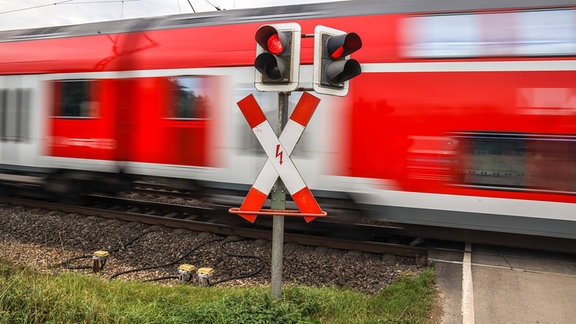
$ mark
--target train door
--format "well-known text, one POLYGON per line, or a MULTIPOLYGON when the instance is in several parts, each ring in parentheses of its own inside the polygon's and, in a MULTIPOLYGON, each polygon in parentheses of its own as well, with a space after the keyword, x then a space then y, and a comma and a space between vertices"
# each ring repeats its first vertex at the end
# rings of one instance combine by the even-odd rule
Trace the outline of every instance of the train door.
POLYGON ((0 79, 0 163, 4 165, 17 166, 33 166, 35 163, 34 144, 32 140, 32 119, 33 93, 35 78, 32 76, 8 76, 0 79))
POLYGON ((113 86, 107 84, 112 81, 105 79, 73 79, 51 80, 47 85, 52 95, 49 114, 49 137, 47 155, 60 158, 62 163, 70 162, 69 168, 74 164, 83 165, 88 159, 94 164, 104 165, 96 161, 114 160, 116 147, 114 121, 115 117, 113 107, 111 103, 113 99, 113 86), (81 161, 77 159, 85 159, 81 161))

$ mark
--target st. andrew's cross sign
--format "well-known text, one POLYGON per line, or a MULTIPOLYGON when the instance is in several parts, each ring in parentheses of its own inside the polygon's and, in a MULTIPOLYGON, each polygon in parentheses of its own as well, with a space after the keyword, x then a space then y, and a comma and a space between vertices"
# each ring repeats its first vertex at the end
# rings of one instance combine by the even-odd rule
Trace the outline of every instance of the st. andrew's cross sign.
POLYGON ((303 216, 308 223, 316 217, 327 215, 321 209, 293 162, 290 156, 320 101, 320 99, 308 93, 304 92, 285 127, 278 138, 255 99, 253 95, 249 95, 237 103, 239 107, 266 154, 268 159, 254 183, 240 208, 231 208, 230 212, 238 214, 252 223, 259 214, 272 215, 286 215, 303 216), (278 177, 280 177, 301 212, 297 212, 286 210, 261 210, 278 177))

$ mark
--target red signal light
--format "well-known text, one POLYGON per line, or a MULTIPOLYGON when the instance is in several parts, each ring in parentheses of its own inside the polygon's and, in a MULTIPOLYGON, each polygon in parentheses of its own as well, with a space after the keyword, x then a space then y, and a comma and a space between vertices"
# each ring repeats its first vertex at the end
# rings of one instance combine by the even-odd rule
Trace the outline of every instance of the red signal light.
POLYGON ((336 59, 341 58, 344 51, 344 47, 342 45, 335 50, 329 55, 334 59, 336 59))
POLYGON ((293 91, 297 88, 299 71, 301 28, 299 24, 295 23, 264 25, 259 27, 255 34, 256 45, 256 57, 254 62, 254 66, 256 70, 254 82, 256 88, 260 91, 288 92, 293 91))
POLYGON ((267 41, 267 45, 268 49, 272 54, 277 55, 282 53, 284 49, 281 41, 278 35, 279 34, 274 34, 269 37, 267 41))
POLYGON ((361 74, 362 70, 358 61, 347 57, 361 48, 362 44, 361 38, 355 33, 348 33, 344 31, 320 25, 316 25, 314 32, 314 63, 313 86, 316 92, 330 95, 345 96, 348 91, 349 80, 361 74))
POLYGON ((360 37, 355 33, 344 33, 346 34, 333 35, 329 36, 326 42, 326 48, 331 58, 337 60, 345 57, 356 51, 362 47, 362 43, 360 37))

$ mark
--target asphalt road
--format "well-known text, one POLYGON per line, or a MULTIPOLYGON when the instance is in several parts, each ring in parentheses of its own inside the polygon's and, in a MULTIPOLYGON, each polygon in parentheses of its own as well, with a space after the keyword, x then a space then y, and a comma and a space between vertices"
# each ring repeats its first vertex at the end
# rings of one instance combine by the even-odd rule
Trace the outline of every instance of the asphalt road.
POLYGON ((443 299, 443 324, 462 323, 470 324, 475 323, 576 323, 576 255, 489 246, 452 243, 434 243, 429 255, 435 265, 437 276, 437 285, 443 299))

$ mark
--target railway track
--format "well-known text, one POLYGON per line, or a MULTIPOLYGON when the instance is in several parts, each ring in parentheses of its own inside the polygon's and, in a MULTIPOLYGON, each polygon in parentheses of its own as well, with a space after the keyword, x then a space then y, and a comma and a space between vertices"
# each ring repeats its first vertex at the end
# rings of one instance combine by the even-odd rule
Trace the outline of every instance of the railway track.
MULTIPOLYGON (((42 208, 59 211, 147 224, 156 225, 231 236, 237 236, 246 238, 270 240, 272 235, 269 218, 251 225, 237 216, 228 214, 227 208, 215 206, 210 207, 200 206, 189 206, 96 195, 91 195, 89 205, 75 205, 18 198, 0 198, 0 203, 5 203, 36 208, 42 208)), ((323 221, 315 221, 309 225, 298 219, 287 222, 284 241, 290 243, 346 250, 385 254, 414 258, 417 264, 427 264, 427 249, 408 244, 415 238, 392 236, 388 232, 397 232, 399 228, 353 224, 339 224, 323 221)))

